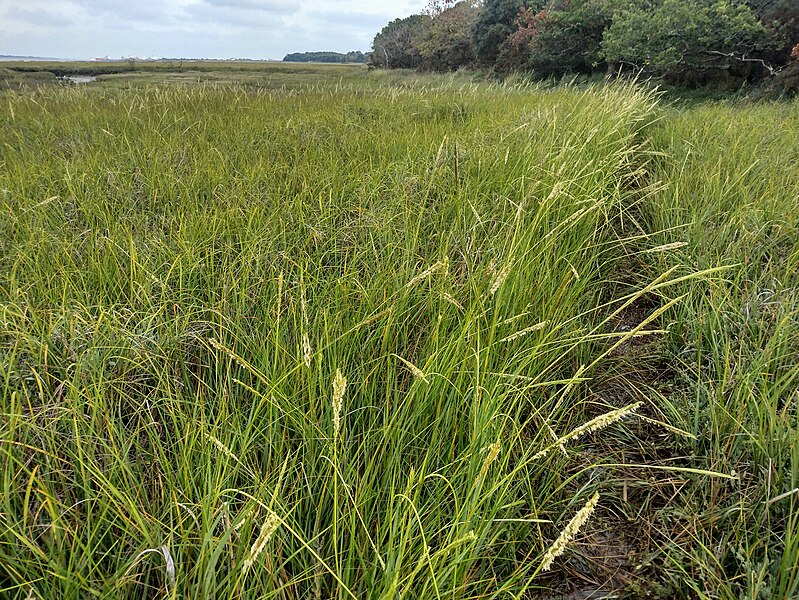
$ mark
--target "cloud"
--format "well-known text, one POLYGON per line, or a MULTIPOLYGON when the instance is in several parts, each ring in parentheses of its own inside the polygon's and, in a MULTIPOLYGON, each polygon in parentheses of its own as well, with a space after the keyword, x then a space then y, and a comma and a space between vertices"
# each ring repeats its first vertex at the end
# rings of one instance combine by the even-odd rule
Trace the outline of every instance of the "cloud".
POLYGON ((230 26, 238 28, 249 28, 263 35, 269 29, 278 29, 283 27, 282 17, 286 14, 282 8, 274 12, 269 12, 264 9, 260 10, 254 10, 246 8, 227 8, 211 4, 207 2, 202 2, 186 7, 183 14, 185 25, 197 30, 209 31, 214 30, 222 30, 230 26))
POLYGON ((8 19, 29 25, 48 28, 53 28, 60 27, 71 24, 74 20, 71 16, 43 9, 31 9, 12 7, 7 10, 3 16, 4 19, 8 19))
POLYGON ((291 0, 203 0, 204 3, 212 6, 237 10, 242 10, 263 12, 271 14, 292 14, 298 12, 301 7, 299 3, 291 0))
POLYGON ((389 21, 422 10, 427 0, 382 0, 379 4, 371 0, 0 0, 0 53, 7 54, 70 57, 146 55, 223 58, 233 56, 256 58, 280 58, 288 52, 320 50, 347 51, 368 49, 375 34, 389 21))
POLYGON ((359 13, 338 10, 336 11, 321 11, 313 15, 313 20, 322 24, 329 25, 344 25, 350 28, 367 28, 372 29, 377 28, 378 31, 390 21, 397 17, 389 14, 359 13))
POLYGON ((87 19, 100 18, 107 24, 112 24, 117 28, 133 23, 157 26, 176 23, 180 12, 180 7, 178 3, 165 0, 77 0, 77 4, 81 7, 83 13, 87 19))

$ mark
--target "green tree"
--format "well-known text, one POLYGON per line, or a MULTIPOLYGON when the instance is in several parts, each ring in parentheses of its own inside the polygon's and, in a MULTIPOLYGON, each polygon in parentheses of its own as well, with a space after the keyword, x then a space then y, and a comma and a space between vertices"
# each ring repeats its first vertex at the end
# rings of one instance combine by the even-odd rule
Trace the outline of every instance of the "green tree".
POLYGON ((704 80, 697 76, 734 72, 751 75, 758 69, 767 68, 757 56, 770 46, 771 36, 765 27, 744 3, 727 0, 655 0, 639 4, 616 14, 610 27, 606 30, 602 44, 603 56, 611 63, 638 69, 650 74, 663 76, 683 82, 704 80))
POLYGON ((477 17, 478 11, 476 4, 470 0, 464 0, 435 13, 423 37, 419 42, 419 48, 422 58, 422 68, 439 71, 450 71, 472 65, 475 60, 475 53, 472 41, 471 32, 477 17))
POLYGON ((528 63, 532 70, 544 76, 557 75, 565 73, 580 73, 589 74, 597 69, 606 67, 601 51, 601 45, 604 33, 612 21, 612 12, 600 2, 587 1, 566 3, 561 9, 552 12, 549 19, 545 20, 538 34, 534 38, 528 63))
POLYGON ((390 68, 417 68, 421 63, 422 57, 419 51, 418 44, 424 37, 431 20, 430 15, 416 14, 405 18, 393 20, 378 33, 374 39, 372 46, 373 50, 370 57, 370 64, 377 67, 390 68))
POLYGON ((542 76, 560 75, 566 73, 589 73, 606 66, 601 53, 603 34, 612 21, 613 9, 608 3, 595 0, 573 1, 565 0, 558 4, 551 3, 547 8, 535 13, 523 7, 516 19, 516 30, 503 43, 498 61, 498 70, 531 70, 542 76))
POLYGON ((543 2, 532 3, 521 0, 485 0, 479 11, 472 30, 472 37, 477 60, 480 65, 486 67, 493 67, 499 55, 500 47, 509 35, 516 29, 514 23, 521 8, 527 4, 530 9, 536 12, 543 7, 543 2), (536 4, 541 6, 531 6, 536 4))
POLYGON ((775 42, 773 50, 766 58, 776 64, 782 66, 792 61, 790 55, 794 46, 799 43, 799 2, 795 0, 749 0, 748 4, 759 19, 774 34, 775 42))
POLYGON ((353 51, 346 54, 329 51, 323 51, 319 52, 304 52, 287 54, 283 59, 284 62, 302 62, 306 63, 310 62, 331 63, 362 63, 366 62, 366 56, 361 51, 353 51))

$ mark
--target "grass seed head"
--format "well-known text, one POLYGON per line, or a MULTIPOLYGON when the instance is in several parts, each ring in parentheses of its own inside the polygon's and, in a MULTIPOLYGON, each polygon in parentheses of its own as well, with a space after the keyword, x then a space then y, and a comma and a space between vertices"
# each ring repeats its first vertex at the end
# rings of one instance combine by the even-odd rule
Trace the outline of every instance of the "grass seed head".
POLYGON ((445 292, 445 293, 442 294, 443 299, 449 303, 453 305, 463 312, 464 308, 454 297, 449 294, 445 292))
POLYGON ((548 325, 549 321, 544 321, 519 331, 506 337, 501 340, 503 342, 509 342, 524 336, 535 331, 542 329, 548 325))
POLYGON ((338 438, 341 423, 340 419, 345 391, 346 390, 347 382, 340 369, 337 369, 335 377, 333 381, 333 402, 332 400, 334 432, 335 437, 338 438))
POLYGON ((267 543, 275 532, 280 524, 280 518, 271 510, 268 516, 262 527, 259 535, 251 547, 249 556, 244 562, 242 566, 242 573, 246 573, 252 566, 264 549, 267 543))
POLYGON ((481 478, 485 477, 491 464, 498 458, 501 452, 501 444, 498 442, 494 442, 487 447, 486 452, 486 456, 482 465, 480 475, 481 478))
POLYGON ((635 412, 642 406, 643 402, 638 402, 633 404, 614 410, 594 418, 572 430, 572 431, 556 439, 555 443, 545 448, 533 456, 531 460, 536 460, 548 454, 550 450, 556 447, 563 448, 565 443, 589 433, 603 429, 621 420, 626 416, 635 412))
POLYGON ((555 559, 563 553, 569 543, 576 535, 582 527, 588 520, 593 512, 599 500, 599 494, 597 491, 589 500, 586 504, 571 520, 545 554, 540 567, 540 571, 548 571, 552 565, 555 559))
POLYGON ((310 368, 312 363, 312 349, 309 337, 307 333, 304 333, 302 341, 303 351, 304 363, 306 367, 310 368))
MULTIPOLYGON (((577 438, 585 434, 603 429, 619 421, 628 415, 636 411, 642 406, 643 402, 639 402, 614 410, 594 418, 573 430, 564 437, 569 440, 577 438)), ((561 437, 561 442, 565 440, 561 437)))
POLYGON ((234 453, 224 444, 216 437, 208 433, 204 434, 208 440, 209 439, 219 451, 229 458, 230 458, 237 462, 241 462, 235 453, 234 453))
POLYGON ((436 262, 428 268, 411 279, 406 285, 406 287, 410 287, 426 279, 440 270, 447 271, 449 262, 447 257, 444 260, 436 262))
POLYGON ((489 296, 493 296, 499 289, 502 285, 509 274, 510 270, 510 264, 506 264, 500 271, 493 283, 491 287, 489 292, 489 296))
POLYGON ((425 373, 415 365, 409 361, 401 357, 402 356, 395 355, 409 370, 416 378, 420 379, 426 383, 430 383, 425 373))

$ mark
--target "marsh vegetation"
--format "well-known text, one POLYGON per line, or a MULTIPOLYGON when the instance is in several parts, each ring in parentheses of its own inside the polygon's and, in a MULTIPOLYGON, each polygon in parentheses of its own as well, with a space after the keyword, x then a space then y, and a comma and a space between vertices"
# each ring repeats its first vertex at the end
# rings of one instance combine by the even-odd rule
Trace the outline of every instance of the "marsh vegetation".
POLYGON ((548 598, 571 593, 694 598, 789 598, 799 592, 799 440, 797 430, 799 327, 799 103, 708 103, 676 108, 645 87, 628 84, 542 86, 313 66, 351 71, 319 78, 279 70, 280 83, 236 84, 97 81, 89 85, 3 92, 0 107, 0 594, 12 598, 548 598))

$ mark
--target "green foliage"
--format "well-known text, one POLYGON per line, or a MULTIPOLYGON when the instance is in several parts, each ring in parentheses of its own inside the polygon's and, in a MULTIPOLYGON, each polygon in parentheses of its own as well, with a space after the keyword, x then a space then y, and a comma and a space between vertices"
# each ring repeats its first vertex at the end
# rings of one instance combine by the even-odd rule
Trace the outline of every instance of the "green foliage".
POLYGON ((49 85, 56 85, 58 82, 54 73, 37 71, 31 72, 22 72, 12 69, 0 68, 0 91, 10 89, 14 89, 18 90, 23 89, 49 85))
POLYGON ((481 7, 472 31, 473 40, 476 56, 479 64, 486 67, 493 67, 499 55, 501 45, 514 30, 514 22, 521 8, 526 5, 531 11, 536 9, 521 0, 485 0, 481 7))
POLYGON ((627 0, 567 0, 524 2, 520 0, 487 0, 483 3, 430 0, 426 22, 393 21, 381 35, 380 53, 373 55, 373 63, 382 66, 414 67, 445 71, 473 64, 499 72, 528 71, 546 77, 572 73, 589 74, 606 68, 609 61, 615 69, 640 70, 675 83, 696 84, 711 82, 734 86, 776 75, 790 60, 790 52, 799 39, 799 5, 789 0, 655 0, 634 3, 627 0), (404 47, 393 61, 386 47, 404 47), (471 45, 467 43, 464 31, 468 23, 471 29, 471 45))
POLYGON ((799 94, 799 43, 792 49, 790 62, 786 68, 779 73, 776 82, 779 87, 779 91, 790 94, 799 94))
POLYGON ((729 0, 656 0, 642 5, 629 8, 618 13, 605 34, 602 44, 604 56, 608 62, 644 70, 650 74, 684 77, 697 73, 719 71, 730 71, 733 67, 750 66, 751 57, 768 46, 770 39, 768 31, 745 4, 729 0))
POLYGON ((532 43, 528 63, 529 67, 536 73, 546 76, 568 73, 581 73, 588 74, 606 66, 601 56, 601 43, 605 30, 611 23, 612 15, 602 3, 589 0, 584 2, 575 2, 567 4, 560 10, 552 12, 549 19, 545 21, 532 43))
POLYGON ((313 52, 291 53, 286 55, 283 60, 285 62, 309 62, 332 63, 366 63, 368 57, 362 52, 356 51, 346 53, 328 52, 313 52))
POLYGON ((590 73, 605 66, 601 54, 601 43, 603 35, 612 18, 612 11, 602 2, 588 0, 581 2, 566 2, 558 4, 535 14, 525 8, 521 10, 515 22, 517 29, 503 43, 497 63, 498 70, 504 71, 517 70, 531 70, 537 75, 545 77, 567 73, 590 73))
POLYGON ((478 14, 478 9, 471 0, 464 0, 448 8, 444 9, 433 15, 431 22, 419 44, 419 50, 423 60, 421 66, 425 69, 437 71, 452 71, 462 67, 470 66, 474 63, 475 55, 471 33, 478 14))
POLYGON ((429 15, 417 14, 405 18, 393 20, 380 31, 373 40, 370 64, 377 67, 392 68, 416 68, 420 65, 422 58, 419 49, 419 42, 423 39, 430 24, 431 19, 429 15))
POLYGON ((764 25, 774 34, 775 46, 769 54, 769 59, 777 65, 784 65, 790 61, 790 53, 794 45, 799 44, 799 4, 794 0, 749 0, 748 4, 764 25))
MULTIPOLYGON (((0 596, 4 598, 236 599, 335 598, 524 598, 571 586, 575 597, 597 594, 573 576, 575 564, 612 594, 668 598, 795 598, 799 589, 799 208, 799 102, 706 103, 682 110, 656 107, 656 96, 630 85, 543 87, 475 82, 465 73, 442 77, 345 66, 248 65, 277 77, 271 88, 196 84, 66 88, 0 94, 0 596), (539 571, 545 556, 598 490, 598 506, 544 579, 539 571)), ((146 64, 133 77, 171 77, 146 64)), ((241 66, 217 66, 225 75, 250 76, 241 66)))

